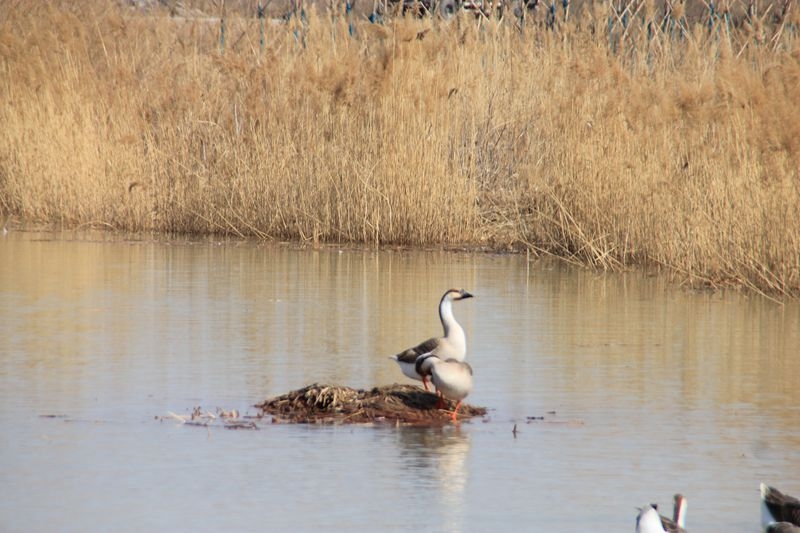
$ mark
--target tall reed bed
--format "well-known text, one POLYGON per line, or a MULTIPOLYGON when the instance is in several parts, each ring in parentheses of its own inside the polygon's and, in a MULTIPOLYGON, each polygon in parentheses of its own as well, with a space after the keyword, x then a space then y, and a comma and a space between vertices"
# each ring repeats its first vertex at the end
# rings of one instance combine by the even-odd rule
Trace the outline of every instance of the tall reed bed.
POLYGON ((800 50, 791 9, 781 22, 752 28, 675 18, 677 26, 665 26, 663 11, 643 3, 612 10, 605 4, 587 4, 567 16, 533 12, 523 21, 507 10, 505 19, 458 17, 452 20, 392 18, 380 26, 311 8, 281 24, 267 21, 262 43, 259 19, 228 16, 221 41, 219 20, 132 11, 99 0, 88 4, 1 4, 0 49, 0 209, 21 219, 145 231, 216 233, 313 242, 462 246, 531 250, 609 269, 639 264, 663 266, 691 284, 745 286, 774 296, 800 294, 800 50))

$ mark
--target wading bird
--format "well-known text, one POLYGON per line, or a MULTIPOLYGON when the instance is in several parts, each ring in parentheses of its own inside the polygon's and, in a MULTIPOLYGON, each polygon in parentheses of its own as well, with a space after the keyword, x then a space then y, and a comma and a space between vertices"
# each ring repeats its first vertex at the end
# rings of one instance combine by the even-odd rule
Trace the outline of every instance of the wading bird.
POLYGON ((663 528, 668 533, 685 533, 685 518, 687 503, 686 498, 680 494, 675 494, 673 497, 673 517, 671 519, 659 514, 663 528))
POLYGON ((464 361, 466 354, 466 339, 464 331, 455 319, 452 309, 453 302, 473 297, 470 293, 462 289, 449 289, 442 297, 439 304, 439 315, 444 331, 444 336, 427 340, 392 357, 399 365, 402 371, 407 377, 422 381, 424 388, 428 390, 427 376, 422 376, 417 372, 416 363, 418 357, 425 354, 432 354, 443 360, 452 359, 459 361, 464 361))
POLYGON ((761 522, 766 531, 785 533, 800 533, 800 500, 794 497, 785 494, 776 489, 761 482, 760 486, 761 496, 761 522))
POLYGON ((798 526, 788 522, 772 522, 767 525, 764 529, 765 533, 800 533, 800 526, 798 526))
POLYGON ((445 360, 435 355, 429 353, 419 356, 415 365, 416 372, 424 378, 429 375, 440 396, 440 402, 437 407, 443 406, 442 398, 447 398, 457 402, 452 415, 453 422, 457 422, 457 412, 464 398, 468 396, 473 387, 473 372, 471 367, 468 363, 450 358, 445 360))
POLYGON ((636 533, 666 533, 656 508, 652 504, 648 504, 642 507, 636 519, 636 533))
POLYGON ((685 516, 687 504, 686 498, 680 494, 675 494, 673 498, 673 519, 658 514, 656 504, 651 504, 642 508, 637 519, 637 533, 685 533, 685 516), (652 519, 657 516, 658 524, 652 519))

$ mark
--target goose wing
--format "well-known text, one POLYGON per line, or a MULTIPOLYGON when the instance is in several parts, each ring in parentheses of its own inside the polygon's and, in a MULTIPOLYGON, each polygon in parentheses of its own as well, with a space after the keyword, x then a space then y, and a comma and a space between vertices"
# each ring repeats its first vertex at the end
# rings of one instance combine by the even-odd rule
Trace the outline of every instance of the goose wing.
POLYGON ((663 529, 668 533, 685 533, 685 529, 681 528, 671 519, 662 515, 659 515, 663 529))
POLYGON ((396 355, 395 359, 399 362, 411 364, 415 364, 417 357, 424 354, 431 352, 439 346, 439 339, 435 338, 431 338, 416 346, 408 349, 396 355))

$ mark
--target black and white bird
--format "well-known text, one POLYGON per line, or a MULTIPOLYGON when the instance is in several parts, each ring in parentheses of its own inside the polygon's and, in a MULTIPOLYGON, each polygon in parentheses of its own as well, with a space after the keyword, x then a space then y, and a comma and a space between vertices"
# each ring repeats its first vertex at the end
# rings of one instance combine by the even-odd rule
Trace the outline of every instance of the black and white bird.
POLYGON ((765 533, 800 533, 800 526, 798 526, 788 522, 770 522, 764 529, 765 533))
POLYGON ((671 519, 659 514, 655 504, 650 504, 642 508, 637 519, 637 533, 685 533, 685 520, 687 504, 686 498, 681 494, 675 494, 673 498, 673 516, 671 519), (654 521, 657 517, 658 522, 654 521))
POLYGON ((427 376, 422 376, 417 372, 416 363, 418 357, 425 354, 432 354, 444 361, 448 359, 463 362, 466 356, 466 337, 463 329, 458 323, 453 315, 452 304, 454 302, 473 297, 470 293, 462 289, 450 289, 444 293, 439 304, 439 314, 444 332, 444 336, 431 338, 392 357, 399 365, 402 371, 407 377, 422 381, 424 388, 428 390, 427 376))
POLYGON ((651 504, 647 504, 641 508, 636 519, 636 533, 666 533, 662 525, 661 518, 656 508, 651 504))
POLYGON ((664 530, 668 533, 685 533, 685 519, 687 504, 687 500, 683 495, 678 493, 673 496, 673 516, 671 519, 662 515, 660 517, 664 530))
POLYGON ((774 488, 763 483, 760 484, 761 498, 761 523, 765 531, 772 533, 800 533, 800 500, 794 497, 785 494, 774 488))

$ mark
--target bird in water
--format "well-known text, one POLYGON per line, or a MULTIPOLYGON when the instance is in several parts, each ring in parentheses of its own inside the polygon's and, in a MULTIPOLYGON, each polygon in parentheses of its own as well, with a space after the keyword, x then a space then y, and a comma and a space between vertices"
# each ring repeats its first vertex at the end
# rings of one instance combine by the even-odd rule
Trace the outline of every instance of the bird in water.
POLYGON ((463 329, 453 316, 452 303, 474 296, 463 289, 450 289, 444 293, 439 304, 439 314, 444 332, 444 336, 431 338, 392 357, 399 365, 402 371, 407 377, 422 381, 425 390, 429 390, 427 376, 420 375, 417 371, 416 362, 418 357, 425 354, 432 354, 443 360, 452 359, 459 362, 463 362, 466 356, 466 337, 463 329))
POLYGON ((766 531, 773 533, 800 533, 800 500, 794 497, 785 494, 773 487, 760 483, 761 499, 761 522, 766 531))
POLYGON ((648 504, 642 507, 636 519, 636 533, 666 533, 661 521, 661 518, 656 508, 652 504, 648 504))
POLYGON ((765 533, 800 533, 800 526, 787 522, 770 522, 764 529, 765 533))
MULTIPOLYGON (((687 503, 686 498, 681 494, 675 494, 673 497, 673 516, 671 519, 662 515, 659 515, 663 529, 668 533, 685 533, 685 518, 687 503)), ((653 507, 658 508, 654 504, 653 507)))
POLYGON ((687 500, 682 494, 675 494, 673 498, 673 515, 672 519, 658 514, 656 504, 651 504, 642 508, 637 519, 637 533, 685 533, 685 517, 687 505, 687 500), (658 525, 652 520, 653 515, 658 518, 658 525), (642 523, 644 528, 640 530, 639 524, 642 523))
POLYGON ((442 398, 447 398, 457 402, 451 417, 453 422, 457 422, 457 413, 463 399, 467 397, 473 388, 473 370, 468 363, 451 358, 443 359, 433 354, 429 353, 419 356, 415 365, 416 372, 423 377, 430 375, 432 381, 440 397, 440 401, 437 407, 443 407, 442 398))

